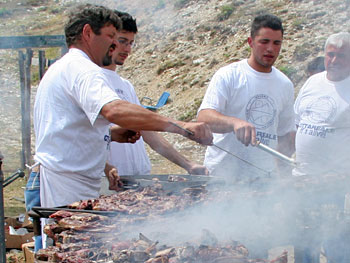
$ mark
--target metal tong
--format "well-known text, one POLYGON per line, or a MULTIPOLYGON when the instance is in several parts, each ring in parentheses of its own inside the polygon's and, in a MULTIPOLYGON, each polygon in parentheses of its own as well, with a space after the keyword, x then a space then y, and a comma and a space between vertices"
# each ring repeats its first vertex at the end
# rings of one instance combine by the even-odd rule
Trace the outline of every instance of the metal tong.
POLYGON ((295 160, 294 159, 287 156, 273 149, 257 140, 256 144, 255 146, 260 149, 288 163, 293 166, 296 166, 297 164, 295 160))

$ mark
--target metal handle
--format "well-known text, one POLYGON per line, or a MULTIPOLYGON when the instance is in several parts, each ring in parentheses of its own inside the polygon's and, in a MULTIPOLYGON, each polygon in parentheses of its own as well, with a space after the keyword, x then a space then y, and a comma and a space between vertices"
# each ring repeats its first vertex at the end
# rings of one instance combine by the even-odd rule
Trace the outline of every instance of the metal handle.
POLYGON ((260 149, 263 150, 268 153, 284 161, 285 161, 294 166, 296 166, 296 161, 294 159, 287 156, 275 150, 264 144, 259 141, 258 140, 255 146, 260 149))

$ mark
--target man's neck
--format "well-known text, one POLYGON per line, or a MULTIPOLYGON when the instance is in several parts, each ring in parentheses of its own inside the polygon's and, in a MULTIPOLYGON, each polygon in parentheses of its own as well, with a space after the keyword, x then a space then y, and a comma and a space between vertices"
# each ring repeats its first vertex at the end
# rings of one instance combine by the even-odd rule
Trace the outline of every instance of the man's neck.
POLYGON ((116 64, 112 64, 108 66, 103 66, 103 68, 108 69, 112 71, 115 71, 116 69, 116 64))
POLYGON ((251 55, 248 59, 248 63, 250 66, 251 67, 255 70, 262 73, 270 73, 272 70, 272 66, 270 67, 265 67, 257 63, 251 55))

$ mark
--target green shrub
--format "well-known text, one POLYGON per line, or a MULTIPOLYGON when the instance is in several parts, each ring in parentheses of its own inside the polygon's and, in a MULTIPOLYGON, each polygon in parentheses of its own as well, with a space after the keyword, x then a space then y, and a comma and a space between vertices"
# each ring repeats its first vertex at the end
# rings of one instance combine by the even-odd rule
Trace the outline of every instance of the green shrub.
POLYGON ((168 61, 160 65, 158 69, 157 68, 157 73, 158 75, 162 74, 165 70, 176 67, 179 67, 185 65, 186 63, 182 61, 178 61, 178 60, 176 61, 168 61))
POLYGON ((195 98, 193 104, 191 104, 188 110, 183 114, 179 117, 179 120, 184 121, 190 121, 195 118, 198 110, 202 102, 203 98, 195 98))
POLYGON ((165 8, 166 5, 164 0, 158 0, 158 2, 155 8, 157 10, 159 10, 165 8))
POLYGON ((298 71, 293 67, 289 66, 282 66, 278 69, 281 71, 290 78, 298 71))
POLYGON ((180 9, 186 6, 190 1, 191 0, 176 0, 176 2, 174 4, 175 8, 176 8, 180 9))
POLYGON ((224 5, 220 7, 220 11, 222 11, 218 14, 217 19, 219 21, 223 21, 228 19, 234 11, 236 9, 231 5, 224 5))
POLYGON ((13 14, 11 13, 13 12, 5 8, 0 8, 0 17, 4 17, 5 16, 13 14))

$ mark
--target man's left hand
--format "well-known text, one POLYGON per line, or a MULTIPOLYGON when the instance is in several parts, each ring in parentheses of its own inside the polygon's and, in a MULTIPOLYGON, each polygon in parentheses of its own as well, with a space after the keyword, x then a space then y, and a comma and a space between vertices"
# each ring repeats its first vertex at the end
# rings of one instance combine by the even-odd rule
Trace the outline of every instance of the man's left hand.
POLYGON ((209 171, 208 170, 205 166, 197 164, 193 164, 190 168, 189 170, 188 168, 188 173, 194 175, 209 175, 209 171))
POLYGON ((121 191, 122 189, 123 183, 121 181, 116 168, 111 168, 113 169, 109 170, 108 174, 106 175, 108 179, 109 183, 109 190, 121 191))

